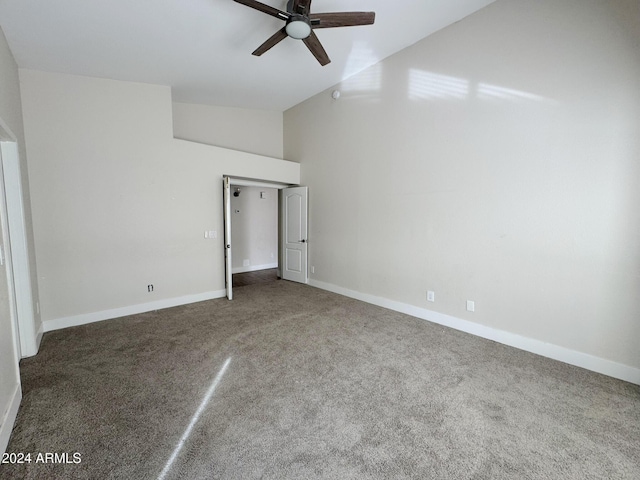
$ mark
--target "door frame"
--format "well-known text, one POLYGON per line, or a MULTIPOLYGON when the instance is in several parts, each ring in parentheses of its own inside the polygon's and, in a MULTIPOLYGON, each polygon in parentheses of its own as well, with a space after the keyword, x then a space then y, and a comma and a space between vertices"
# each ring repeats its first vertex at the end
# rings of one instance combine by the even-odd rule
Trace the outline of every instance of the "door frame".
MULTIPOLYGON (((281 220, 280 217, 281 190, 283 189, 299 185, 266 180, 254 178, 241 177, 230 175, 223 175, 223 195, 228 185, 229 189, 234 186, 271 188, 278 189, 278 212, 279 224, 281 220)), ((232 244, 226 240, 230 237, 231 224, 230 197, 227 203, 228 191, 224 196, 223 200, 224 238, 225 272, 225 285, 226 295, 229 300, 233 299, 232 280, 232 275, 230 271, 229 272, 232 258, 232 244), (227 225, 227 216, 229 220, 227 225)), ((282 254, 282 235, 280 231, 280 225, 278 225, 278 276, 281 277, 281 272, 282 262, 281 258, 282 254)))
MULTIPOLYGON (((18 291, 16 287, 15 264, 18 259, 14 260, 15 254, 12 244, 16 239, 15 235, 11 235, 11 219, 9 211, 13 214, 16 206, 11 204, 14 199, 11 195, 7 179, 3 167, 12 161, 18 159, 16 138, 0 118, 0 214, 2 218, 0 222, 0 232, 4 246, 2 254, 7 284, 7 294, 9 306, 9 324, 11 339, 13 346, 13 366, 6 365, 15 371, 15 383, 7 387, 13 389, 6 405, 0 405, 0 451, 4 453, 8 445, 12 429, 15 423, 22 396, 21 382, 19 362, 23 352, 21 348, 21 339, 24 335, 20 330, 19 320, 18 291)), ((22 207, 22 199, 20 198, 19 206, 22 207)))
POLYGON ((37 355, 39 342, 43 332, 36 332, 31 272, 28 249, 28 241, 24 210, 24 200, 22 188, 22 178, 17 139, 0 117, 0 155, 2 164, 3 176, 1 180, 3 184, 7 218, 8 238, 10 245, 10 257, 13 274, 13 293, 16 303, 15 316, 16 314, 15 326, 18 337, 18 351, 21 358, 37 355))
POLYGON ((231 187, 230 178, 225 176, 223 179, 223 214, 224 228, 223 226, 224 252, 225 280, 225 294, 228 300, 233 300, 232 277, 232 253, 231 248, 232 244, 231 235, 231 195, 230 191, 231 187))
MULTIPOLYGON (((16 367, 21 357, 20 327, 18 320, 18 310, 15 280, 14 268, 12 259, 13 255, 9 228, 8 213, 5 186, 6 185, 3 166, 4 161, 0 161, 0 237, 4 246, 0 245, 0 265, 4 266, 6 277, 10 319, 12 330, 12 336, 16 358, 16 367)), ((0 160, 2 160, 4 149, 0 149, 0 160)), ((18 379, 20 379, 18 367, 18 379)))

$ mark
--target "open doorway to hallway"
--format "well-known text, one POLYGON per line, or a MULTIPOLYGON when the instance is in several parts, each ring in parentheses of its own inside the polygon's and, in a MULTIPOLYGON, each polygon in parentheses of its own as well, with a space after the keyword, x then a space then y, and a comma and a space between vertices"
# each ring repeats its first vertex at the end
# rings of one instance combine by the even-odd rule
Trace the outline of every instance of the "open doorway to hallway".
POLYGON ((231 185, 231 237, 233 241, 232 274, 232 281, 233 287, 238 287, 277 280, 278 254, 278 189, 264 187, 231 185))
POLYGON ((279 279, 278 274, 278 269, 276 268, 263 270, 236 274, 233 275, 233 286, 234 288, 252 285, 275 282, 279 279))
MULTIPOLYGON (((278 189, 278 207, 277 211, 278 225, 276 236, 280 233, 281 237, 277 244, 278 258, 277 267, 279 276, 283 279, 306 284, 308 280, 307 270, 308 258, 307 238, 308 232, 308 188, 304 186, 293 186, 272 182, 223 176, 223 208, 224 230, 225 274, 225 286, 226 296, 229 300, 233 300, 233 283, 232 278, 234 267, 235 250, 232 232, 232 222, 233 216, 242 212, 232 208, 231 199, 240 197, 242 191, 241 187, 258 187, 260 194, 262 200, 266 199, 266 189, 278 189)), ((241 268, 246 268, 247 259, 240 256, 243 260, 241 268)), ((263 265, 261 269, 270 268, 263 265)))

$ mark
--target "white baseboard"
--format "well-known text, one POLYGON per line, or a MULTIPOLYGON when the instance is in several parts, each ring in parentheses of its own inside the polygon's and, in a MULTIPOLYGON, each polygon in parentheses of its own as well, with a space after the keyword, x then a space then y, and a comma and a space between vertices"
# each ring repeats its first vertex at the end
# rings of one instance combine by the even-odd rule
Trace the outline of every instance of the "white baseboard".
POLYGON ((226 290, 219 290, 198 294, 160 300, 152 302, 107 310, 49 320, 43 322, 44 332, 52 331, 70 327, 82 325, 105 320, 157 310, 203 301, 226 297, 226 290))
MULTIPOLYGON (((640 369, 556 345, 504 331, 412 305, 348 289, 316 280, 310 279, 308 285, 339 294, 452 328, 526 351, 636 384, 640 385, 640 369)), ((140 313, 218 298, 223 298, 227 293, 223 290, 168 299, 142 304, 44 321, 38 336, 38 345, 42 335, 42 329, 46 332, 140 313)))
POLYGON ((523 350, 609 376, 632 383, 640 385, 640 369, 556 345, 479 324, 448 315, 396 301, 351 290, 331 284, 310 279, 309 285, 379 306, 452 328, 523 350))
POLYGON ((232 268, 232 274, 240 273, 244 273, 254 271, 277 268, 279 264, 275 263, 271 263, 273 264, 257 265, 256 266, 238 267, 232 268))
POLYGON ((14 391, 5 414, 1 420, 0 429, 0 453, 5 453, 7 448, 12 430, 15 422, 22 397, 22 394, 20 384, 17 384, 14 391))

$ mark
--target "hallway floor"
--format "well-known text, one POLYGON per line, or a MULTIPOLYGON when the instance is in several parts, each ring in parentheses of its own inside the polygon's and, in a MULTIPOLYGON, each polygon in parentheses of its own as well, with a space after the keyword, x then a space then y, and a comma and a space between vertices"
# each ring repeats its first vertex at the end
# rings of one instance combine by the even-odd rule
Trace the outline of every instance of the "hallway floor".
POLYGON ((250 272, 233 274, 232 279, 232 284, 234 288, 257 284, 269 283, 278 280, 277 273, 277 268, 269 269, 250 272))

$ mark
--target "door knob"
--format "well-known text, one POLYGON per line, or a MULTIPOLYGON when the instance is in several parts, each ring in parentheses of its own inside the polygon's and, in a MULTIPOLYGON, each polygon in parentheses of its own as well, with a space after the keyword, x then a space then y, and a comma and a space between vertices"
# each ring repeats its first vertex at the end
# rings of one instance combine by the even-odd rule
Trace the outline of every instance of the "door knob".
POLYGON ((302 238, 301 243, 306 243, 306 241, 307 240, 303 239, 302 238))

